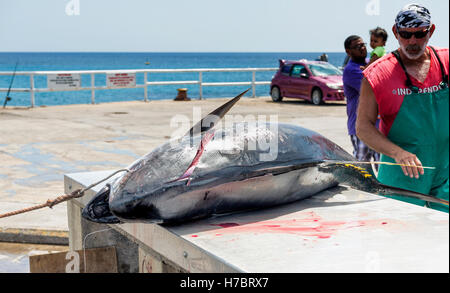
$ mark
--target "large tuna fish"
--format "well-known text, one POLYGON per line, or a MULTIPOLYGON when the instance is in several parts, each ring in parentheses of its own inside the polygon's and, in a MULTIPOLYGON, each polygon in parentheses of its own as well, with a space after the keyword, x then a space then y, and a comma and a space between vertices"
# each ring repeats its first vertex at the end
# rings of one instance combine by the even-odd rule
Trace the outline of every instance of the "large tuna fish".
POLYGON ((207 217, 213 215, 267 207, 288 203, 309 197, 319 192, 342 183, 357 189, 378 194, 387 194, 396 193, 434 202, 449 203, 430 196, 382 185, 375 178, 369 165, 348 163, 354 161, 353 157, 336 144, 315 132, 295 125, 272 123, 236 123, 224 128, 217 127, 217 123, 240 98, 245 92, 217 109, 199 122, 182 138, 162 145, 132 164, 125 173, 111 184, 106 186, 87 204, 82 213, 83 217, 89 220, 102 223, 116 223, 134 221, 157 223, 172 223, 207 217))

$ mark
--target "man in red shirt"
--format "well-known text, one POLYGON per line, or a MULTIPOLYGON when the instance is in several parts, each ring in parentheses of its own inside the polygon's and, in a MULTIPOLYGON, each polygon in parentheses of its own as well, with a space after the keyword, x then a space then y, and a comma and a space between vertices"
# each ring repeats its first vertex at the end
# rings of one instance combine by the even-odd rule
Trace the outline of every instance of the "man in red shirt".
MULTIPOLYGON (((373 149, 382 154, 381 161, 400 164, 404 166, 380 165, 378 179, 381 183, 427 194, 448 200, 449 196, 449 102, 448 80, 449 68, 449 49, 431 47, 427 45, 436 28, 431 22, 430 12, 425 7, 415 4, 406 5, 399 13, 392 30, 399 43, 399 49, 379 59, 364 71, 357 117, 356 128, 357 136, 373 149), (380 131, 374 126, 379 112, 381 118, 380 131), (424 169, 423 166, 433 167, 433 169, 424 169)), ((424 206, 425 202, 400 196, 391 196, 397 199, 424 206)), ((433 203, 427 205, 432 208, 448 212, 448 206, 433 203)))

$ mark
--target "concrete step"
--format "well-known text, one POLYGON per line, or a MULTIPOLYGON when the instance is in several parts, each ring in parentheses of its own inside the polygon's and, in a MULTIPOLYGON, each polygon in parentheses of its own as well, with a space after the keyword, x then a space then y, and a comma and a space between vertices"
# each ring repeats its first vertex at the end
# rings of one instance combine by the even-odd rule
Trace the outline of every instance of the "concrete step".
MULTIPOLYGON (((0 242, 30 243, 39 244, 64 245, 68 245, 68 234, 67 207, 66 203, 62 203, 51 208, 45 208, 5 218, 0 218, 0 242)), ((9 212, 29 207, 38 203, 0 202, 0 214, 9 212)))

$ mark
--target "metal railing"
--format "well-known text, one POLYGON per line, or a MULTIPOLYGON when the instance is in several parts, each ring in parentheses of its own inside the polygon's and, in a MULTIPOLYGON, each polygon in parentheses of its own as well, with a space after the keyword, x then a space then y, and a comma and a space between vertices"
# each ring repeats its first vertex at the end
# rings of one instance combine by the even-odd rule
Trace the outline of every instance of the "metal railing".
MULTIPOLYGON (((147 69, 125 70, 86 70, 64 71, 16 71, 14 75, 30 76, 30 86, 27 88, 11 88, 10 92, 29 92, 31 107, 35 107, 35 93, 47 92, 70 91, 91 90, 91 103, 95 105, 95 90, 135 88, 144 88, 144 101, 147 102, 149 95, 149 86, 158 85, 182 85, 197 84, 199 87, 199 98, 203 99, 203 87, 208 86, 252 86, 252 97, 256 97, 256 85, 269 85, 271 81, 256 81, 256 72, 273 71, 279 70, 277 68, 219 68, 215 69, 147 69), (36 88, 34 80, 35 76, 50 75, 57 75, 60 74, 89 74, 91 80, 90 87, 81 87, 81 86, 66 88, 47 88, 36 88), (119 73, 131 74, 144 73, 144 84, 138 84, 136 83, 132 86, 123 86, 119 87, 113 86, 95 86, 95 74, 117 74, 119 73), (252 80, 241 82, 203 82, 203 74, 211 72, 252 72, 252 80), (198 73, 198 80, 164 81, 149 81, 149 75, 153 73, 198 73)), ((0 72, 0 76, 13 76, 15 72, 0 72)), ((7 92, 8 88, 0 88, 0 92, 7 92)))

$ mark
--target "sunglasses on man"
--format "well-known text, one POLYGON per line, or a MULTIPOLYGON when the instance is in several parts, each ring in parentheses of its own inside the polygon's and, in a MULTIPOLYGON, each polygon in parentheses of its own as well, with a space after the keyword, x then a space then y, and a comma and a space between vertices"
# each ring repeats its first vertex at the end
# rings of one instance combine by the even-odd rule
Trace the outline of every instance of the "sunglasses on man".
POLYGON ((424 31, 410 32, 404 31, 400 31, 398 27, 397 26, 397 31, 401 38, 405 39, 409 39, 414 35, 416 39, 421 39, 425 37, 429 32, 431 28, 430 27, 428 28, 424 31))
POLYGON ((349 48, 352 49, 359 49, 357 50, 364 48, 362 47, 366 47, 367 43, 361 43, 359 44, 358 44, 352 47, 349 48))

